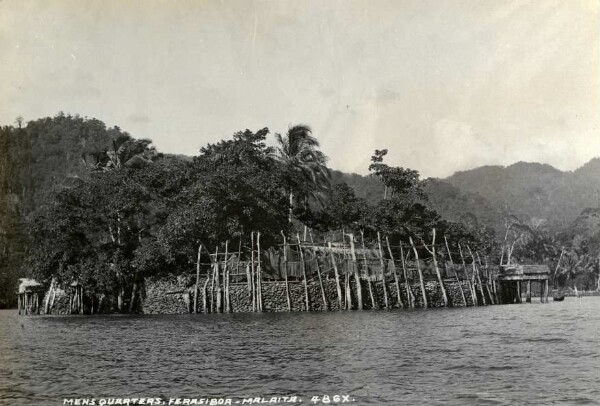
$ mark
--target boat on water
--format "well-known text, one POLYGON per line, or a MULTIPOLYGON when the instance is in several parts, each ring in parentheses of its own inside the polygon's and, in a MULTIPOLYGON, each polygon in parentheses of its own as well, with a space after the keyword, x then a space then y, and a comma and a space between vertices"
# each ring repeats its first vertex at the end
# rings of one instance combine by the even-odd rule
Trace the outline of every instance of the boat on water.
POLYGON ((552 292, 553 300, 554 301, 562 301, 566 298, 562 289, 556 289, 552 292))

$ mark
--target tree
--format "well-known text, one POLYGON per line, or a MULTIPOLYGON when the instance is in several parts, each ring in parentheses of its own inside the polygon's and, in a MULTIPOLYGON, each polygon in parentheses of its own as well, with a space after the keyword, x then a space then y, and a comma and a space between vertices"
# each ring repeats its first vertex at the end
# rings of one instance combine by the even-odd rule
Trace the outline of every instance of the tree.
POLYGON ((126 134, 121 134, 115 139, 111 139, 111 149, 86 151, 82 155, 82 159, 86 167, 93 171, 104 171, 116 169, 131 168, 141 168, 153 162, 157 157, 157 153, 150 139, 135 139, 126 134))
POLYGON ((286 193, 289 198, 289 207, 288 222, 292 223, 294 204, 298 199, 319 198, 319 193, 329 188, 330 173, 326 165, 326 157, 319 149, 319 142, 312 134, 310 127, 306 125, 296 125, 289 128, 285 136, 275 135, 279 145, 277 149, 277 158, 281 166, 281 173, 286 193))
POLYGON ((350 228, 352 229, 357 227, 365 217, 365 211, 369 209, 366 200, 356 197, 354 190, 345 183, 341 183, 333 186, 328 200, 323 211, 327 217, 328 228, 333 230, 337 229, 350 228))
POLYGON ((411 201, 418 199, 426 200, 426 195, 423 190, 423 184, 420 180, 418 171, 406 168, 398 167, 391 167, 383 163, 383 158, 388 152, 387 148, 382 150, 375 150, 374 154, 371 158, 371 163, 368 169, 374 176, 378 177, 385 186, 384 199, 387 199, 388 191, 390 188, 392 197, 407 199, 411 201))

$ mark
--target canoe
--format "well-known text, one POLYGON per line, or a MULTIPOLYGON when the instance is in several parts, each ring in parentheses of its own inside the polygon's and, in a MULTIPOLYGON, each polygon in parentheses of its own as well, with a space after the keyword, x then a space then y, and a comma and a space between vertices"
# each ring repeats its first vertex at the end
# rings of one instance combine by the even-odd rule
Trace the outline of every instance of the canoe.
POLYGON ((554 296, 553 299, 555 301, 563 301, 565 297, 563 296, 554 296))

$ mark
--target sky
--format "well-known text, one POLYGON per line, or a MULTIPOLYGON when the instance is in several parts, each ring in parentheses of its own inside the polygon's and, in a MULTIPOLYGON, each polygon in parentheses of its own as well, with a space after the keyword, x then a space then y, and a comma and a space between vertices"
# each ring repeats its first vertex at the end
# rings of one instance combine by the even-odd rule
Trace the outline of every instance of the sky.
POLYGON ((118 126, 138 138, 151 138, 160 151, 193 155, 205 144, 229 137, 238 130, 267 128, 282 134, 293 124, 310 124, 332 168, 365 174, 374 149, 388 148, 387 164, 418 169, 423 177, 446 177, 457 171, 484 165, 508 165, 520 161, 536 161, 550 164, 561 170, 573 170, 600 154, 600 83, 599 0, 430 0, 158 1, 0 0, 0 125, 12 124, 18 115, 31 120, 63 112, 101 119, 109 126, 118 126))

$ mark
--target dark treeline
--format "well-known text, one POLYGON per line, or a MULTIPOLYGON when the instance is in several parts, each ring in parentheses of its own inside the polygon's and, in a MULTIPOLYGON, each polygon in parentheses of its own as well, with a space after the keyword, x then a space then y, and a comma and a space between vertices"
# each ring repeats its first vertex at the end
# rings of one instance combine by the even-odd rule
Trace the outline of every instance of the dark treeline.
POLYGON ((125 296, 132 307, 140 284, 146 277, 193 272, 199 244, 212 251, 228 240, 231 246, 244 248, 252 231, 261 231, 261 248, 278 247, 284 234, 292 236, 309 228, 316 239, 322 240, 334 229, 364 235, 369 242, 376 241, 379 231, 394 244, 431 241, 431 231, 435 228, 439 236, 447 237, 453 251, 459 244, 468 245, 492 263, 514 260, 557 261, 558 251, 566 259, 572 254, 547 248, 547 240, 524 237, 525 226, 513 219, 507 219, 507 235, 498 235, 493 229, 477 222, 444 220, 429 205, 424 183, 415 170, 389 166, 384 162, 387 150, 375 151, 371 159, 370 177, 381 184, 379 198, 358 197, 353 188, 332 175, 318 142, 307 125, 291 126, 285 134, 273 134, 267 129, 241 131, 218 143, 205 145, 193 159, 158 153, 148 139, 135 139, 117 127, 108 128, 99 120, 59 114, 55 117, 0 127, 0 287, 0 305, 14 305, 17 277, 29 276, 47 284, 53 279, 64 286, 76 281, 90 294, 118 297, 117 308, 125 312, 125 296), (277 147, 268 147, 267 137, 275 137, 277 147))

